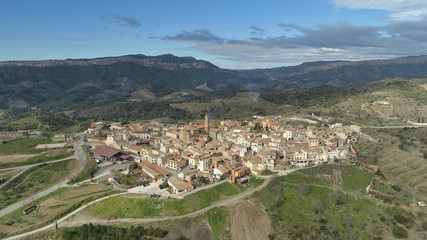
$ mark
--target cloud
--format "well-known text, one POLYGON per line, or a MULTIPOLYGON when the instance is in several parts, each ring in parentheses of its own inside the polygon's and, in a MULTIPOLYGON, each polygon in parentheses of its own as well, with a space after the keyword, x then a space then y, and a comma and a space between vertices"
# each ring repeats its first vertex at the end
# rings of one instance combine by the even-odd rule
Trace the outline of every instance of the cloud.
POLYGON ((399 10, 416 9, 427 5, 426 0, 362 0, 364 1, 358 0, 332 0, 331 2, 338 7, 342 8, 346 8, 354 10, 361 9, 373 9, 394 10, 399 10))
POLYGON ((137 19, 133 17, 128 17, 120 15, 110 15, 108 16, 102 17, 101 20, 102 20, 109 24, 120 24, 128 26, 133 28, 137 28, 142 26, 141 22, 137 19))
POLYGON ((427 8, 423 8, 421 9, 404 11, 396 13, 390 15, 389 18, 394 20, 407 19, 420 19, 427 16, 427 8))
POLYGON ((224 42, 224 40, 213 34, 210 31, 201 29, 203 30, 195 30, 191 32, 186 31, 182 31, 182 32, 174 36, 166 36, 161 39, 165 40, 181 42, 197 43, 195 44, 202 43, 214 43, 219 44, 224 42))
POLYGON ((391 12, 388 19, 397 20, 420 19, 427 16, 427 1, 423 0, 331 0, 332 4, 339 8, 345 8, 353 10, 367 9, 374 10, 385 10, 391 12))
POLYGON ((284 65, 296 64, 308 61, 331 60, 357 60, 382 59, 406 56, 427 54, 427 22, 424 18, 419 20, 391 22, 382 26, 356 25, 346 22, 339 22, 328 25, 324 24, 311 28, 304 27, 291 23, 281 23, 277 25, 284 30, 282 35, 274 36, 256 36, 244 39, 227 39, 206 30, 183 31, 173 36, 168 36, 161 38, 164 40, 191 43, 191 47, 201 51, 209 53, 234 62, 255 63, 274 63, 284 65))
POLYGON ((251 25, 250 28, 254 31, 261 32, 265 32, 265 30, 261 28, 254 25, 251 25))
POLYGON ((265 30, 263 28, 253 25, 252 25, 249 27, 251 30, 250 34, 254 35, 258 35, 262 36, 265 35, 265 30))

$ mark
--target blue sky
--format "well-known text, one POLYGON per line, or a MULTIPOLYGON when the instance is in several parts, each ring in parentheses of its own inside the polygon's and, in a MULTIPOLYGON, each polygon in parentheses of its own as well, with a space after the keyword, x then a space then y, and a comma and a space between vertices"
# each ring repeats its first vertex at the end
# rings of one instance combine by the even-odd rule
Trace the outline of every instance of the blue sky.
POLYGON ((157 55, 169 53, 179 56, 190 56, 209 61, 220 67, 234 69, 263 68, 294 65, 309 61, 330 60, 355 60, 378 59, 427 54, 427 0, 322 0, 252 1, 248 0, 222 1, 175 1, 169 0, 141 1, 80 0, 69 1, 45 0, 41 1, 25 0, 1 0, 0 5, 0 61, 81 58, 91 58, 132 54, 157 55))

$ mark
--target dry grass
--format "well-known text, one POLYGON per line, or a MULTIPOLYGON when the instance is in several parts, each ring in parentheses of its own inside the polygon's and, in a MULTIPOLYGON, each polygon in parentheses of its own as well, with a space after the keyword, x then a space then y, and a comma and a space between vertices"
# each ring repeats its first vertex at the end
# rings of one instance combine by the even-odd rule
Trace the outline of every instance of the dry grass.
POLYGON ((154 93, 147 89, 144 89, 134 92, 131 94, 133 98, 140 98, 145 99, 143 98, 150 99, 156 99, 157 97, 154 93))
POLYGON ((39 155, 37 154, 14 154, 10 155, 0 155, 0 163, 15 162, 22 162, 30 158, 39 155))
POLYGON ((5 179, 13 176, 19 173, 22 170, 12 170, 10 171, 0 171, 0 179, 5 179))

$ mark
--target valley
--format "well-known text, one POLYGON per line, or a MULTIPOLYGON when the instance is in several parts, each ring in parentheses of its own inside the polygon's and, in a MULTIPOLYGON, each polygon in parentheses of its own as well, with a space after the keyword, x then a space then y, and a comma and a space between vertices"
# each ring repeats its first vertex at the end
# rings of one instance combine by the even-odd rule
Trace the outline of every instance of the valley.
MULTIPOLYGON (((417 203, 427 200, 427 186, 424 180, 427 176, 426 159, 427 154, 426 137, 427 99, 425 78, 394 78, 350 84, 335 83, 314 88, 310 85, 289 87, 285 80, 258 80, 269 86, 245 87, 251 76, 277 78, 284 76, 278 69, 274 74, 261 71, 237 72, 219 69, 207 63, 195 64, 197 71, 212 71, 224 77, 238 79, 225 86, 219 81, 213 84, 203 78, 184 87, 160 92, 148 86, 132 85, 130 78, 117 78, 108 85, 93 81, 89 87, 77 86, 63 94, 38 99, 31 108, 6 104, 2 110, 0 129, 4 134, 0 146, 0 168, 19 167, 0 172, 3 209, 7 209, 16 201, 30 199, 1 217, 0 224, 1 237, 12 239, 24 236, 30 239, 47 239, 54 236, 52 221, 58 220, 60 238, 74 231, 81 231, 91 225, 108 228, 115 226, 128 230, 142 226, 166 231, 165 239, 196 239, 203 236, 207 239, 247 239, 255 236, 259 239, 307 239, 311 238, 352 239, 389 239, 396 238, 423 239, 427 233, 426 209, 417 203), (106 144, 110 135, 116 136, 111 146, 126 152, 138 162, 162 156, 161 152, 170 147, 166 138, 186 138, 178 132, 184 129, 191 135, 200 130, 201 136, 187 139, 196 147, 212 140, 202 134, 203 119, 208 113, 214 130, 224 122, 236 124, 230 128, 239 132, 248 127, 250 136, 258 136, 261 143, 263 134, 270 137, 280 131, 271 126, 297 129, 305 134, 304 129, 350 129, 350 125, 360 127, 361 132, 356 141, 348 145, 352 153, 342 159, 331 158, 324 164, 306 164, 296 159, 292 170, 292 157, 284 158, 290 163, 281 165, 281 160, 276 159, 276 167, 264 172, 252 169, 249 184, 241 186, 228 181, 207 189, 206 180, 200 176, 190 181, 198 190, 180 197, 170 185, 157 198, 148 193, 130 193, 119 183, 109 182, 110 174, 92 181, 97 165, 96 145, 106 144), (42 150, 37 145, 55 143, 54 139, 65 133, 64 149, 42 150), (120 142, 134 141, 123 137, 129 131, 140 137, 155 133, 137 142, 148 146, 136 145, 132 148, 120 142), (84 144, 77 162, 72 148, 81 136, 84 144), (40 137, 11 138, 6 136, 23 130, 40 137), (131 92, 125 94, 106 91, 106 85, 120 91, 129 88, 131 92), (36 205, 36 212, 25 215, 22 211, 36 205), (165 146, 161 147, 156 139, 163 139, 165 146), (46 189, 50 189, 48 194, 36 195, 46 189), (279 82, 284 86, 273 88, 279 82), (69 158, 66 162, 55 160, 69 158), (270 124, 276 120, 280 125, 270 124), (379 169, 371 173, 370 168, 379 169), (41 165, 31 168, 36 163, 41 165), (258 118, 260 125, 255 124, 258 118)), ((57 63, 28 63, 21 65, 41 71, 45 64, 61 68, 69 64, 75 67, 95 65, 98 70, 109 64, 142 64, 143 68, 190 70, 197 61, 193 59, 180 59, 181 63, 155 64, 151 61, 178 61, 174 56, 164 56, 159 59, 130 56, 120 59, 68 61, 57 63)), ((146 167, 136 164, 137 177, 129 177, 130 184, 138 182, 146 167)), ((294 154, 288 147, 295 143, 288 139, 278 151, 294 154)), ((319 71, 317 66, 298 74, 292 73, 297 76, 319 71)), ((176 177, 181 173, 161 164, 176 177)), ((342 130, 334 130, 333 138, 337 138, 342 130)), ((299 145, 306 141, 298 133, 299 145)), ((17 64, 2 64, 10 68, 17 67, 17 64)), ((126 169, 111 171, 113 176, 126 169)), ((322 143, 322 148, 336 142, 322 143)), ((341 64, 325 67, 330 70, 341 64)), ((245 162, 243 166, 258 166, 245 162)))

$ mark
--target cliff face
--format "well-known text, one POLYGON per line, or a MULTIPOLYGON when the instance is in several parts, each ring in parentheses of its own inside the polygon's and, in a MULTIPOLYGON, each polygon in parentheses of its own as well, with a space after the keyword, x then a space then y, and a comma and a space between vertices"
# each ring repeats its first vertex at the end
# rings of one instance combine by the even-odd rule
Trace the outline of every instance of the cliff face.
POLYGON ((157 56, 133 55, 88 59, 47 60, 41 61, 18 61, 0 62, 0 108, 9 108, 35 106, 56 110, 73 109, 90 104, 119 101, 126 101, 130 99, 144 99, 148 93, 151 99, 168 95, 178 96, 191 94, 199 96, 211 91, 232 91, 236 90, 257 91, 286 91, 365 82, 380 80, 387 78, 414 78, 427 76, 427 56, 409 57, 386 60, 361 61, 355 62, 342 61, 306 63, 296 66, 267 69, 244 70, 240 71, 222 69, 206 61, 198 60, 192 57, 178 57, 168 54, 157 56))

